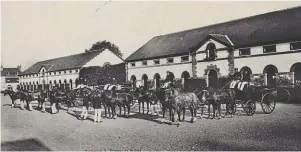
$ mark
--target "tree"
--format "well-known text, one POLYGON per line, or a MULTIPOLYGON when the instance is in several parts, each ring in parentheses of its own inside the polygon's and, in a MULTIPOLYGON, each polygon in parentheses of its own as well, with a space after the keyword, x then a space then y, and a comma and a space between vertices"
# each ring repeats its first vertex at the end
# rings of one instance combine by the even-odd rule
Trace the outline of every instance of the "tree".
POLYGON ((108 41, 104 40, 104 41, 99 42, 101 41, 99 41, 93 44, 91 48, 87 50, 86 48, 85 52, 100 51, 102 52, 103 51, 106 49, 110 50, 113 53, 117 56, 123 60, 124 59, 122 59, 123 55, 119 49, 119 47, 112 43, 108 41))

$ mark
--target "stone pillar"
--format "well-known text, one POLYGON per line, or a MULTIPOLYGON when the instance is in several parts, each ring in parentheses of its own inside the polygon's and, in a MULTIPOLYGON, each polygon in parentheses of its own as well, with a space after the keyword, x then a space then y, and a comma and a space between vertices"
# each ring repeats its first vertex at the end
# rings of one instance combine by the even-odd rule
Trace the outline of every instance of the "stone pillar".
POLYGON ((192 59, 192 72, 193 78, 196 78, 197 76, 197 67, 196 54, 194 51, 191 55, 192 59))
POLYGON ((234 48, 230 48, 228 51, 228 71, 230 75, 233 75, 235 71, 234 56, 234 48))

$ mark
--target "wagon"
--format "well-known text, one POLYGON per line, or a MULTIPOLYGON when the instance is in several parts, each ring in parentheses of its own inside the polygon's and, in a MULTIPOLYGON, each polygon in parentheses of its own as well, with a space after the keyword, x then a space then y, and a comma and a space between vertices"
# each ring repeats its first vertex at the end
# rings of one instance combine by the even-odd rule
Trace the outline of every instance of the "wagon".
POLYGON ((275 98, 277 95, 277 90, 274 88, 263 87, 259 87, 249 86, 247 90, 245 92, 237 91, 238 90, 235 91, 236 95, 234 101, 234 105, 233 103, 234 109, 233 114, 235 114, 237 108, 240 107, 242 108, 245 113, 249 116, 251 116, 255 113, 256 109, 256 102, 259 102, 263 111, 265 114, 269 114, 273 112, 275 108, 276 105, 275 98))

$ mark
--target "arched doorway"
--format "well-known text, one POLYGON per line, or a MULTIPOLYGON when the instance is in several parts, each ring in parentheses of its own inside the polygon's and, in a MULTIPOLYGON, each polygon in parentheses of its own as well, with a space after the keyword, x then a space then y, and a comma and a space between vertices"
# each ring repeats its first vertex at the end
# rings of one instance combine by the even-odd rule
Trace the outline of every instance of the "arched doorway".
POLYGON ((79 80, 77 78, 75 81, 75 86, 77 87, 79 84, 79 80))
POLYGON ((188 86, 187 82, 186 84, 187 80, 191 77, 190 76, 189 72, 185 71, 181 74, 181 78, 183 79, 184 88, 185 90, 188 86))
POLYGON ((62 82, 63 81, 59 80, 59 86, 58 86, 61 90, 62 86, 62 82))
POLYGON ((132 75, 130 81, 131 79, 131 83, 132 87, 136 87, 136 82, 137 80, 135 75, 132 75))
POLYGON ((143 86, 147 88, 148 87, 147 84, 148 77, 145 73, 142 77, 142 80, 143 86))
POLYGON ((301 63, 299 62, 294 64, 293 64, 290 70, 290 72, 294 72, 293 75, 295 85, 298 81, 299 84, 301 81, 301 63))
POLYGON ((210 69, 208 73, 208 85, 206 86, 216 88, 218 83, 218 81, 217 72, 215 70, 211 69, 210 69))
POLYGON ((266 76, 266 82, 267 86, 274 87, 276 87, 276 73, 278 73, 278 69, 273 65, 269 65, 264 68, 264 73, 266 76))
POLYGON ((69 80, 70 89, 73 89, 73 86, 72 79, 69 80))
POLYGON ((160 88, 160 84, 161 86, 160 81, 161 77, 160 76, 157 72, 154 76, 155 83, 155 87, 156 89, 160 88))
POLYGON ((246 66, 242 67, 240 71, 243 81, 250 81, 251 80, 251 76, 252 72, 250 68, 246 66))

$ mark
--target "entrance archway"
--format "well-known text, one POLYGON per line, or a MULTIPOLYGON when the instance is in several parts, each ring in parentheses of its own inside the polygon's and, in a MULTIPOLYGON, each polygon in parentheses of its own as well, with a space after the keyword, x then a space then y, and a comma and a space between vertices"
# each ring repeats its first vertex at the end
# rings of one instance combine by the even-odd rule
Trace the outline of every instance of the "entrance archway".
POLYGON ((206 86, 216 88, 218 83, 218 81, 217 72, 215 70, 211 69, 210 69, 208 73, 208 85, 206 86))
POLYGON ((159 86, 161 85, 160 82, 161 77, 160 76, 157 72, 154 76, 155 83, 155 87, 156 89, 161 87, 159 86))
POLYGON ((246 66, 245 66, 241 68, 240 72, 243 79, 243 81, 250 81, 251 80, 251 76, 252 72, 250 68, 246 66))
POLYGON ((299 84, 301 81, 301 63, 299 62, 294 64, 293 64, 290 70, 290 72, 294 72, 294 81, 295 85, 299 80, 299 84))
POLYGON ((131 81, 132 87, 136 87, 136 82, 137 80, 135 75, 132 75, 131 77, 131 81))
POLYGON ((276 73, 278 73, 278 68, 277 70, 276 66, 272 65, 269 65, 264 68, 264 73, 266 76, 266 82, 267 86, 274 87, 276 87, 276 73))
POLYGON ((181 78, 183 79, 184 89, 188 87, 186 86, 189 84, 186 83, 187 81, 190 77, 190 76, 189 72, 185 71, 181 74, 181 78))
POLYGON ((148 87, 147 84, 148 77, 145 73, 142 77, 142 80, 143 86, 147 88, 148 87))
POLYGON ((73 84, 72 79, 69 80, 70 88, 71 89, 73 89, 73 84))

